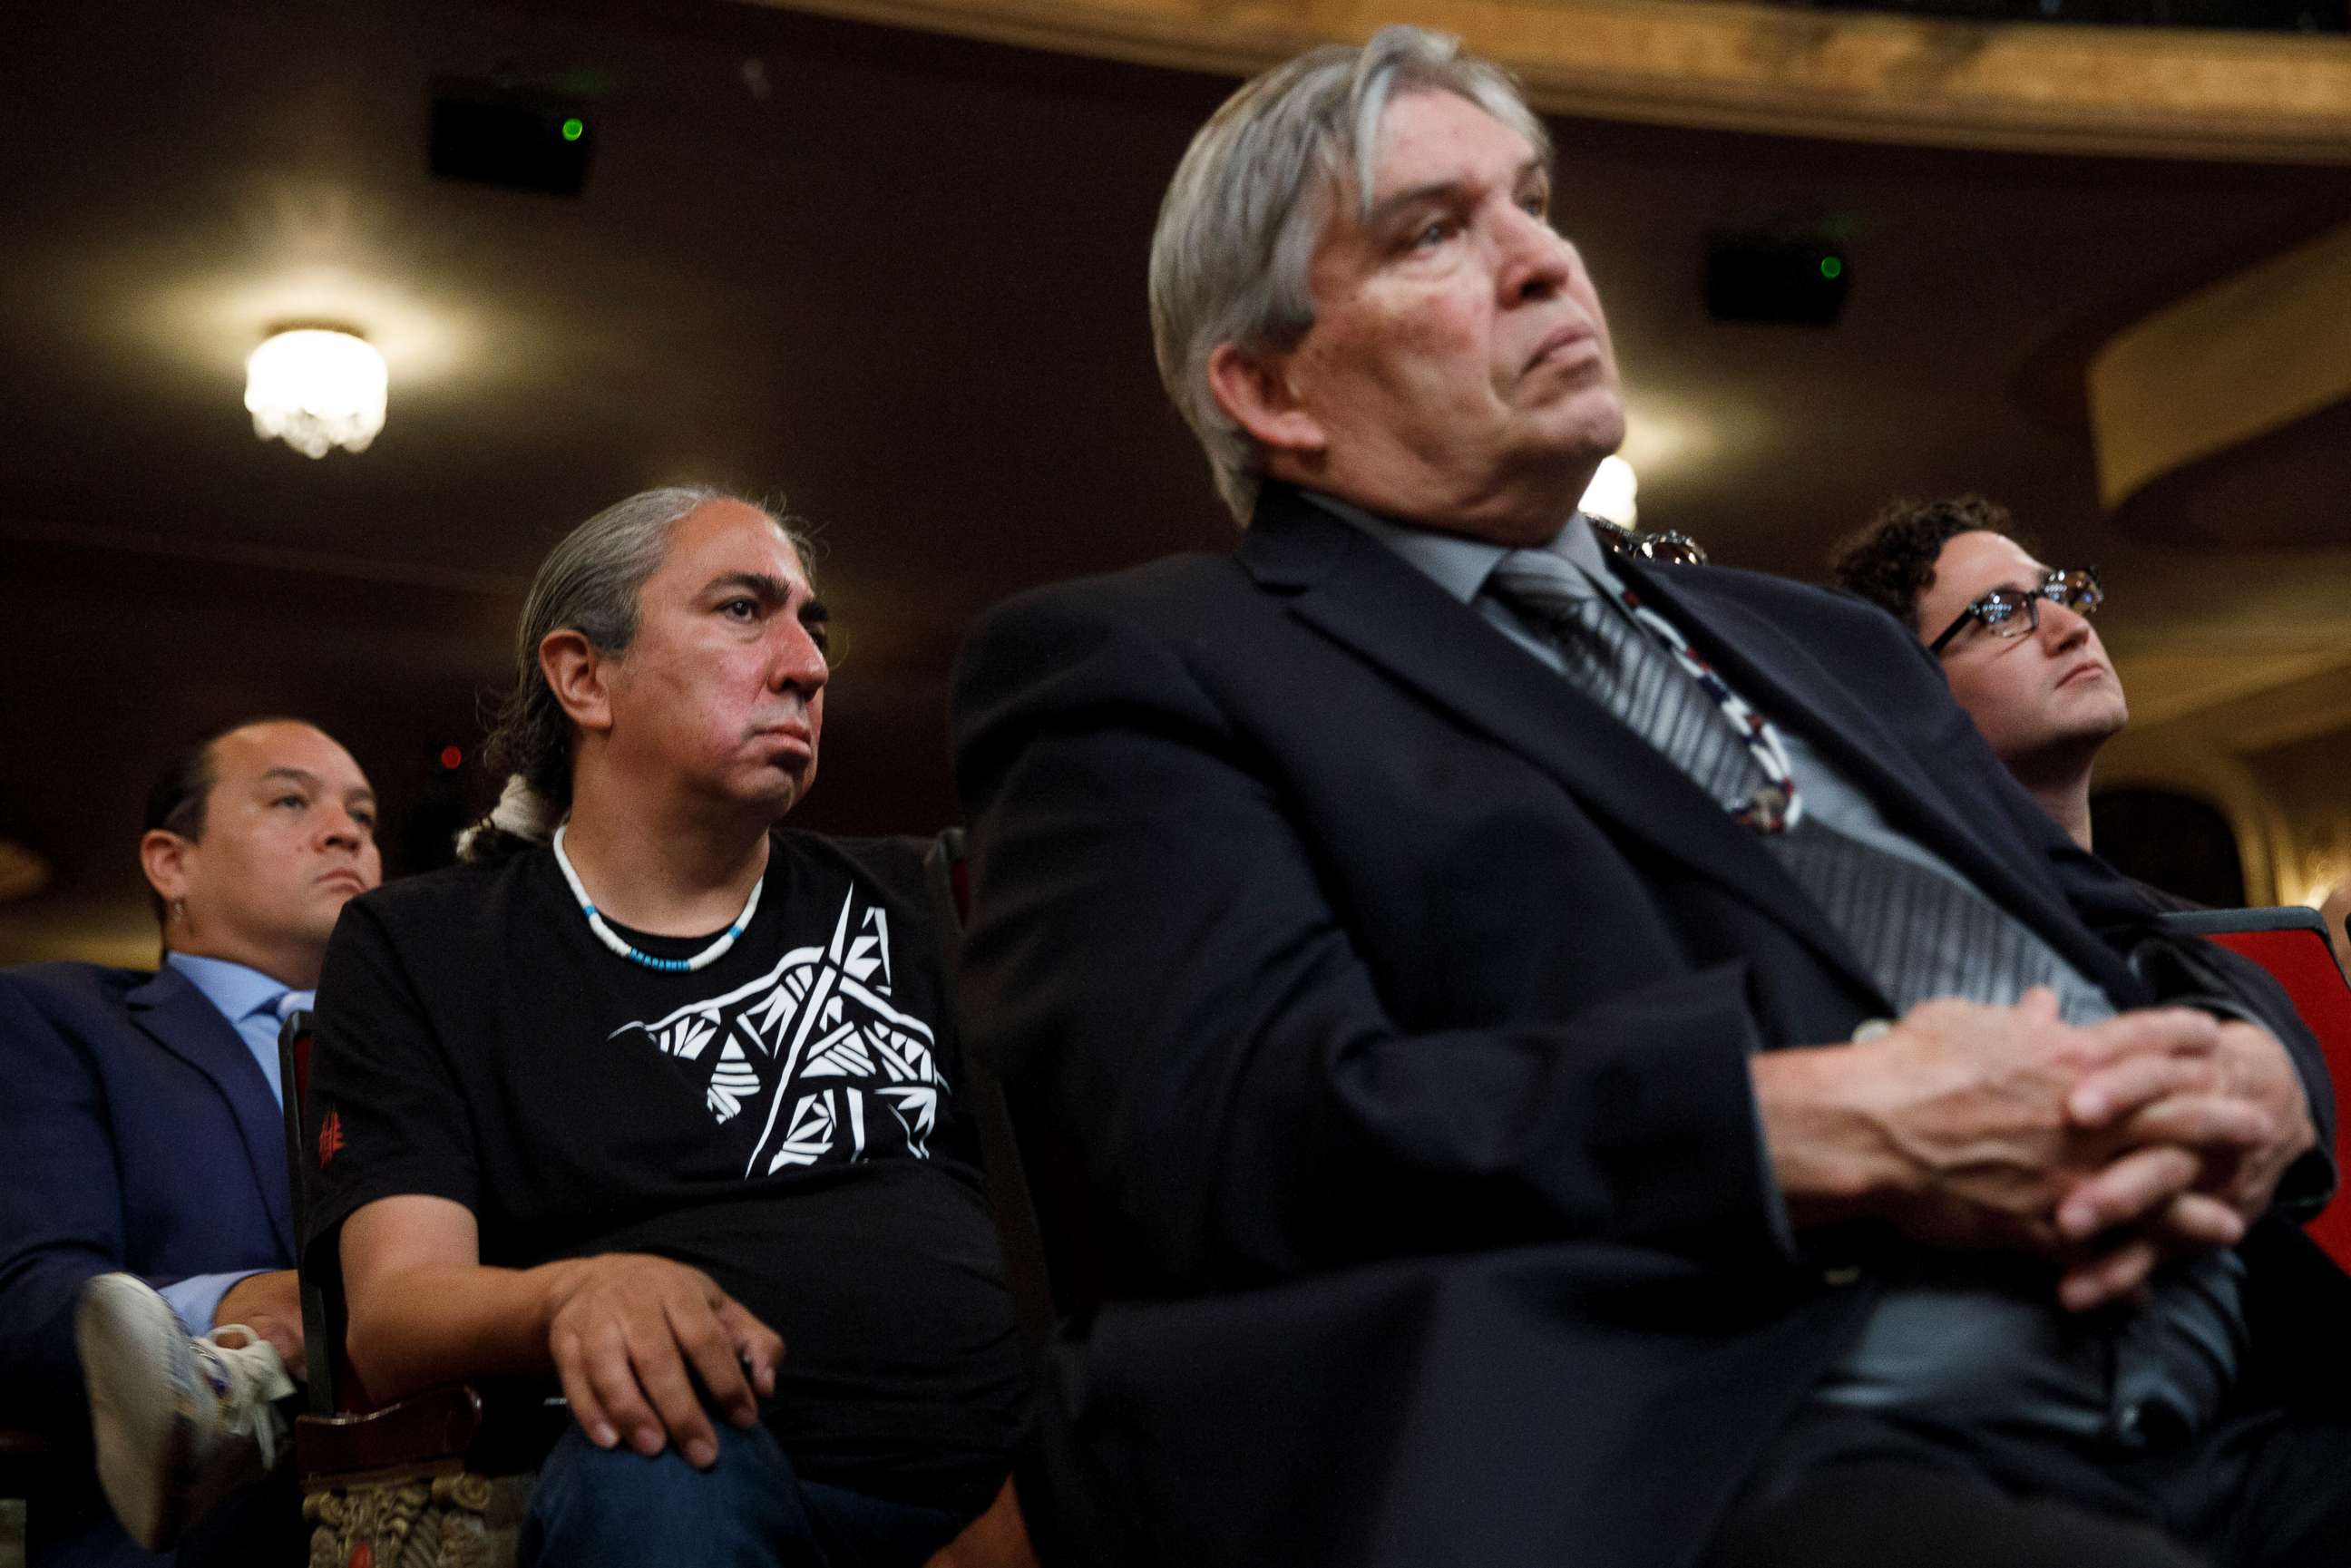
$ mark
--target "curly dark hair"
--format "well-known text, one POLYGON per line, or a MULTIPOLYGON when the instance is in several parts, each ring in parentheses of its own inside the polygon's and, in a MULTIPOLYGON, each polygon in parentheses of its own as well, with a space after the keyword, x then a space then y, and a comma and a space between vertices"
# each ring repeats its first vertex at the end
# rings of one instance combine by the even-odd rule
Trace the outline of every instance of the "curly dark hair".
POLYGON ((1832 582, 1884 608, 1918 634, 1917 603, 1935 580, 1934 567, 1943 547, 1954 536, 1976 530, 2002 534, 2032 554, 2036 548, 2020 535, 2007 507, 1974 493, 1922 501, 1898 497, 1883 507, 1863 529, 1838 544, 1831 558, 1832 582))

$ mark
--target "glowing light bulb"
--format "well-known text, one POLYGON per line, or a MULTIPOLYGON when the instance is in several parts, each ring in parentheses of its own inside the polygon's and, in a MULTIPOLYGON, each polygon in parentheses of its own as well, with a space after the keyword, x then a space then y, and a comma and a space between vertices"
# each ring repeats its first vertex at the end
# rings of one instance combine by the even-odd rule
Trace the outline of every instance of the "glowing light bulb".
POLYGON ((385 424, 389 375, 381 351, 351 333, 326 329, 306 329, 277 333, 256 348, 247 361, 245 401, 259 439, 279 439, 315 460, 338 445, 353 452, 364 451, 385 424))

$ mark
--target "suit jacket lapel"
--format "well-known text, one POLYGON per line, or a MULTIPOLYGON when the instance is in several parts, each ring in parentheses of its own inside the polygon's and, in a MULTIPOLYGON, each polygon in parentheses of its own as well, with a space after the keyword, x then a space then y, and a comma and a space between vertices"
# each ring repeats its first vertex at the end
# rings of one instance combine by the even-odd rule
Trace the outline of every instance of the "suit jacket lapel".
POLYGON ((1887 819, 1969 877, 1980 890, 2026 924, 2086 975, 2113 989, 2119 960, 2091 936, 2034 872, 2028 846, 1999 822, 1988 837, 1976 828, 1986 818, 1981 802, 1956 797, 1920 768, 1877 714, 1780 624, 1731 600, 1706 592, 1700 581, 1619 562, 1618 569, 1639 592, 1658 603, 1736 689, 1768 718, 1798 714, 1804 737, 1865 791, 1887 819))
POLYGON ((1624 836, 1731 889, 1797 934, 1869 997, 1877 990, 1859 961, 1756 840, 1652 747, 1378 542, 1306 504, 1291 500, 1286 507, 1264 507, 1239 549, 1242 562, 1266 587, 1296 591, 1293 612, 1431 702, 1531 760, 1624 836))
POLYGON ((283 1119, 266 1080, 241 1035, 193 983, 167 965, 152 979, 125 996, 132 1021, 165 1050, 200 1071, 214 1084, 231 1108, 274 1228, 289 1258, 295 1255, 283 1119))

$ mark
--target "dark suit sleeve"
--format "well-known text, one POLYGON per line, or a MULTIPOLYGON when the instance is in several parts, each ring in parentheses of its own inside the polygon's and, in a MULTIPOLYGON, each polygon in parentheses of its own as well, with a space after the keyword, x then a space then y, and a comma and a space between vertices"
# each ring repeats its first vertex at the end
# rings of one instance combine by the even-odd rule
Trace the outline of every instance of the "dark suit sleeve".
POLYGON ((126 1248, 112 1132, 98 1077, 80 1049, 36 1009, 13 977, 0 972, 0 1061, 5 1061, 6 1089, 0 1098, 0 1400, 9 1411, 47 1424, 79 1425, 84 1418, 78 1358, 73 1343, 73 1315, 80 1287, 89 1277, 123 1268, 126 1248))
POLYGON ((2273 1209, 2294 1219, 2307 1219, 2323 1208, 2334 1194, 2339 1176, 2333 1157, 2335 1110, 2333 1085, 2322 1050, 2277 982, 2255 963, 2199 937, 2152 930, 2140 933, 2130 954, 2133 967, 2163 1001, 2201 1008, 2223 1018, 2241 1019, 2267 1029, 2281 1042, 2301 1080, 2316 1136, 2314 1145, 2284 1172, 2273 1199, 2273 1209))
MULTIPOLYGON (((1724 965, 1626 993, 1566 1021, 1409 1034, 1394 1022, 1329 887, 1333 857, 1382 855, 1386 848, 1301 819, 1275 760, 1221 710, 1173 643, 1066 591, 1017 602, 985 621, 960 659, 954 697, 960 787, 973 819, 973 922, 963 951, 966 1038, 1086 1152, 1096 1203, 1113 1214, 1129 1274, 1191 1286, 1244 1284, 1362 1258, 1570 1236, 1776 1258, 1782 1246, 1746 1062, 1759 1044, 1743 965, 1724 965)), ((1498 940, 1524 911, 1497 911, 1498 940)))

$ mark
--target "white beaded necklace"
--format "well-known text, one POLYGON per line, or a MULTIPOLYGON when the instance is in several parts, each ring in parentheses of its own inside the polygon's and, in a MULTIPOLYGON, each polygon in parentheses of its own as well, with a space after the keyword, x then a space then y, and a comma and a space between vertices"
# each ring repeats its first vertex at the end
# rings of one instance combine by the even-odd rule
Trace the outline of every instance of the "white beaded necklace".
POLYGON ((556 828, 551 843, 558 866, 584 915, 590 930, 610 951, 640 966, 664 972, 695 972, 711 965, 726 953, 752 923, 764 883, 765 871, 754 884, 747 903, 735 921, 710 946, 690 958, 675 959, 654 956, 633 946, 611 929, 592 903, 563 847, 566 825, 556 828))

